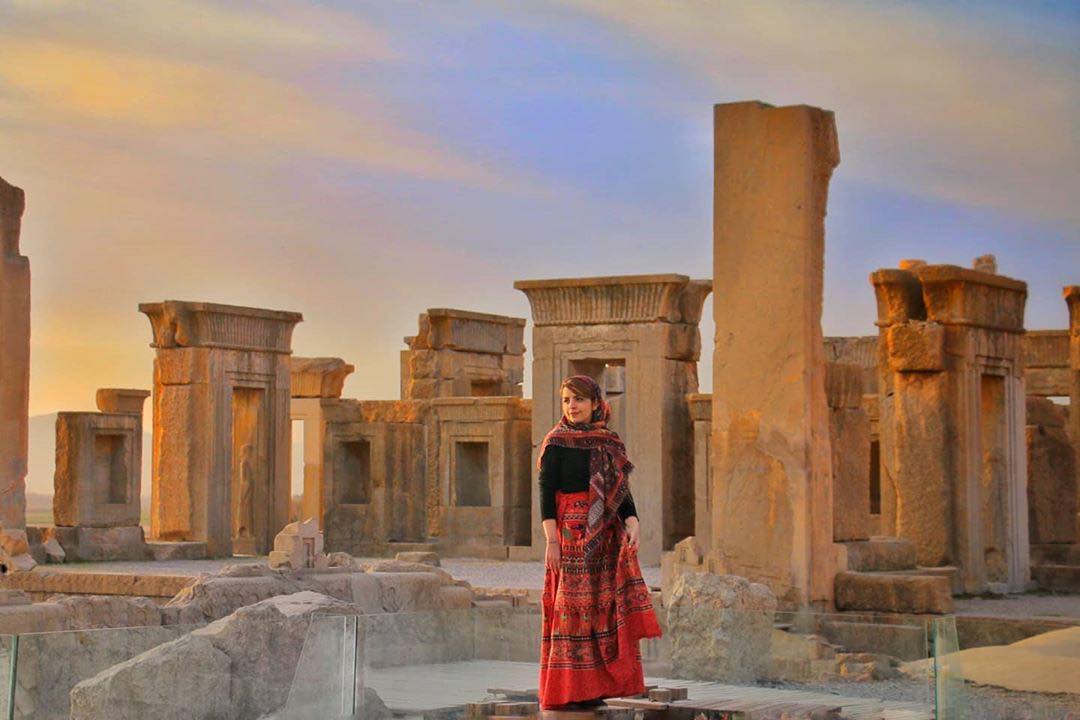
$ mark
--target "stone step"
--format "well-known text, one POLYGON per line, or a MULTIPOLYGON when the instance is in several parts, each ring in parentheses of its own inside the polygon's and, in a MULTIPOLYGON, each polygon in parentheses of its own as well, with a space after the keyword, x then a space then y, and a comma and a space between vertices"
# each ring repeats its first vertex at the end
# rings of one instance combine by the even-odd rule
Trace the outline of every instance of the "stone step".
POLYGON ((1031 544, 1031 559, 1032 565, 1080 565, 1080 543, 1072 543, 1068 544, 1031 544))
POLYGON ((1033 566, 1031 570, 1032 580, 1042 589, 1055 591, 1080 592, 1080 565, 1041 564, 1033 566))
POLYGON ((837 573, 834 581, 835 603, 838 610, 857 610, 919 614, 924 613, 944 614, 954 611, 950 582, 945 576, 871 572, 846 572, 837 573))
POLYGON ((848 570, 856 572, 868 572, 914 570, 917 564, 915 545, 910 541, 894 537, 878 536, 862 541, 853 541, 842 543, 847 548, 848 570))

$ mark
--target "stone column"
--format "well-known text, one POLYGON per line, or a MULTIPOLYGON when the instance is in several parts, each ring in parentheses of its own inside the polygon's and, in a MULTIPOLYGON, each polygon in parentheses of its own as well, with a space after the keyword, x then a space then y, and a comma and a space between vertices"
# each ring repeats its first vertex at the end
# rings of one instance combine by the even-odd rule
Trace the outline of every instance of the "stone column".
POLYGON ((839 542, 868 540, 870 536, 870 419, 863 407, 863 369, 857 365, 831 362, 826 365, 826 392, 830 416, 830 439, 833 475, 833 540, 839 542))
POLYGON ((783 603, 798 605, 831 603, 835 563, 828 414, 824 383, 825 364, 821 320, 823 284, 824 224, 829 179, 840 158, 832 112, 806 106, 774 107, 756 101, 715 106, 714 265, 714 316, 716 324, 713 387, 712 437, 714 500, 710 565, 768 585, 783 603))
POLYGON ((0 527, 8 529, 25 528, 25 478, 27 469, 30 336, 30 270, 28 258, 20 254, 19 239, 25 200, 23 190, 0 179, 0 527))
POLYGON ((1069 420, 1071 441, 1077 452, 1077 468, 1080 473, 1080 285, 1066 286, 1063 293, 1069 310, 1071 387, 1069 420))
MULTIPOLYGON (((612 407, 612 426, 624 440, 635 468, 630 484, 641 526, 639 558, 643 564, 659 564, 660 553, 694 532, 693 434, 686 395, 698 390, 697 367, 700 351, 699 323, 703 303, 712 286, 708 280, 692 280, 684 275, 667 274, 517 281, 514 286, 528 295, 533 314, 533 386, 532 441, 535 449, 562 414, 558 388, 566 376, 585 373, 598 381, 612 407)), ((542 557, 544 542, 538 492, 533 482, 532 557, 542 557)))
POLYGON ((291 333, 301 314, 198 302, 167 301, 138 306, 151 320, 155 350, 153 404, 154 423, 151 531, 153 539, 206 542, 209 556, 229 556, 234 550, 234 534, 243 552, 266 553, 271 549, 274 536, 287 524, 290 498, 290 425, 289 418, 291 333))
POLYGON ((319 530, 323 529, 326 501, 323 491, 323 476, 325 425, 325 406, 337 403, 341 395, 346 377, 356 369, 339 358, 304 358, 293 356, 290 360, 291 382, 290 420, 303 422, 303 492, 300 520, 315 519, 319 530))

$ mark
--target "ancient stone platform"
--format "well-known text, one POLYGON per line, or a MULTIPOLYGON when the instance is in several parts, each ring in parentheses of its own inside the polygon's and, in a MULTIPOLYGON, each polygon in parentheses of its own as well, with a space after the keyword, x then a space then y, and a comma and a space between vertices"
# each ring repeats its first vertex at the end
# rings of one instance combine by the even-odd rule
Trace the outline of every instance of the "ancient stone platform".
MULTIPOLYGON (((517 697, 527 696, 529 691, 535 692, 539 670, 535 663, 484 660, 407 666, 394 668, 368 669, 365 673, 365 686, 374 689, 387 707, 397 715, 423 715, 431 717, 455 707, 492 699, 494 688, 518 688, 517 697)), ((689 699, 666 702, 651 701, 658 710, 669 708, 702 708, 739 710, 751 717, 763 717, 753 713, 790 706, 815 706, 839 708, 843 718, 854 720, 932 720, 932 708, 925 704, 839 696, 825 693, 648 677, 645 685, 686 689, 689 699)), ((619 700, 609 700, 608 705, 618 706, 619 700)))

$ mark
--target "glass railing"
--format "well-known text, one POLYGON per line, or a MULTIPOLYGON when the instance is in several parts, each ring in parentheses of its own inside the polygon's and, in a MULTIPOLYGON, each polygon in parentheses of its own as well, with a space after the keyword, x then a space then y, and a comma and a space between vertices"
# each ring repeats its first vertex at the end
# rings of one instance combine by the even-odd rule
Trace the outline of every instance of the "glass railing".
MULTIPOLYGON (((537 607, 487 601, 466 609, 357 615, 303 615, 291 617, 251 613, 240 624, 222 621, 206 626, 162 626, 0 635, 0 718, 68 719, 165 717, 306 719, 420 717, 444 719, 532 713, 538 698, 541 617, 537 607)), ((989 649, 959 650, 955 617, 880 616, 873 614, 717 610, 704 607, 666 627, 661 638, 641 641, 640 649, 646 684, 659 708, 673 704, 676 716, 741 717, 827 717, 902 720, 959 720, 969 718, 1030 718, 1037 720, 1074 717, 1080 695, 1059 692, 1071 679, 1040 678, 1042 691, 1002 690, 987 686, 1002 682, 989 649)), ((1052 675, 1055 656, 1066 672, 1078 660, 1076 634, 1067 632, 1058 639, 1050 634, 1031 639, 1026 658, 1038 647, 1050 658, 1045 674, 1052 675)))

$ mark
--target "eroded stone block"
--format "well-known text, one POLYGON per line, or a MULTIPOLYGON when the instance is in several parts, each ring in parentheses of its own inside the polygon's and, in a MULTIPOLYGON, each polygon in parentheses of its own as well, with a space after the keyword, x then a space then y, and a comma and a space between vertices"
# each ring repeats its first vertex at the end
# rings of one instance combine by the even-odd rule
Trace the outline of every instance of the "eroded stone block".
POLYGON ((885 330, 885 340, 887 345, 890 368, 898 372, 938 372, 945 369, 945 361, 944 326, 930 322, 913 321, 890 326, 885 330))

